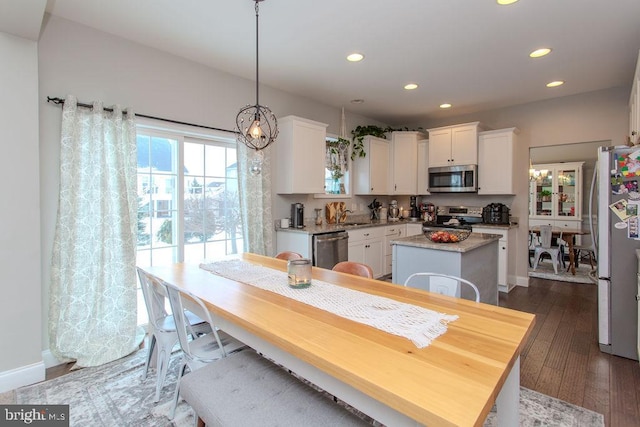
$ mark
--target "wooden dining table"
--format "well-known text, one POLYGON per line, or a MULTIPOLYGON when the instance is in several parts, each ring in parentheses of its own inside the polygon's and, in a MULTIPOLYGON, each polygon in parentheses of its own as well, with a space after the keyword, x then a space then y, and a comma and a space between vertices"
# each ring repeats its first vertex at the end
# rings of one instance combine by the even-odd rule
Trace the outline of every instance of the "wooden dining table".
MULTIPOLYGON (((448 330, 422 349, 409 340, 240 281, 230 280, 193 265, 178 263, 172 265, 145 267, 148 273, 191 292, 203 300, 220 328, 270 358, 378 421, 389 426, 421 425, 438 426, 481 426, 496 403, 498 425, 515 426, 519 424, 519 394, 520 354, 534 325, 535 315, 527 313, 428 292, 422 290, 313 267, 313 279, 460 317, 448 325, 448 330)), ((286 272, 287 261, 246 253, 239 256, 242 260, 286 272)))
MULTIPOLYGON (((574 276, 576 273, 575 255, 574 252, 575 236, 590 234, 589 231, 577 228, 563 228, 554 226, 552 229, 552 238, 560 238, 567 243, 567 247, 569 254, 569 264, 568 271, 569 269, 574 276)), ((540 226, 529 227, 530 232, 540 235, 540 226)))

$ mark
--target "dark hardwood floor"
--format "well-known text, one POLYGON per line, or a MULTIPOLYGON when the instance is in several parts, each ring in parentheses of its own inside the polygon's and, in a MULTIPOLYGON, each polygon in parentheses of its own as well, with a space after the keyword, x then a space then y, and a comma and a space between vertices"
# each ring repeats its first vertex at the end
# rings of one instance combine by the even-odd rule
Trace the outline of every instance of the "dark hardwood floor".
POLYGON ((529 288, 516 287, 508 294, 500 294, 499 305, 536 314, 536 325, 521 355, 521 385, 528 388, 598 412, 604 415, 605 425, 612 427, 640 427, 640 365, 635 361, 603 353, 599 350, 598 341, 597 306, 597 286, 530 278, 529 288))
MULTIPOLYGON (((606 427, 640 427, 640 365, 635 361, 603 353, 599 350, 597 335, 597 289, 595 285, 589 285, 530 278, 529 288, 516 287, 508 294, 500 293, 500 306, 536 314, 536 325, 521 355, 521 385, 528 388, 592 410, 603 414, 606 427)), ((68 373, 72 363, 47 369, 47 380, 68 373)))

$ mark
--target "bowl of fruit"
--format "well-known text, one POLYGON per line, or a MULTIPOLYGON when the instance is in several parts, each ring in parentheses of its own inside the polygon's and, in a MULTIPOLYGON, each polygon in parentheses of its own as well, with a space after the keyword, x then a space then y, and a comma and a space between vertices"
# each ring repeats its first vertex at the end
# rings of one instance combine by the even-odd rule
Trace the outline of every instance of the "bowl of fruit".
POLYGON ((431 241, 435 243, 457 243, 466 240, 469 236, 471 232, 470 230, 437 229, 432 229, 424 228, 423 231, 426 237, 431 241))

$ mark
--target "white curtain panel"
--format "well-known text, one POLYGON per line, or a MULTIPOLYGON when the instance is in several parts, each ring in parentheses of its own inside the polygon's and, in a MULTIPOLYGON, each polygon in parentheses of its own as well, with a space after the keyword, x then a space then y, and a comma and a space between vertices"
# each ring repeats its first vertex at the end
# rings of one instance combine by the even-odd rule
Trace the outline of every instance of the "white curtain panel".
POLYGON ((239 177, 240 201, 245 251, 268 256, 272 256, 273 246, 273 229, 274 229, 271 198, 271 157, 272 147, 270 146, 260 151, 263 157, 262 169, 260 173, 255 175, 250 172, 251 161, 260 154, 241 143, 237 143, 239 177))
POLYGON ((77 106, 77 98, 67 95, 63 108, 60 165, 59 207, 53 248, 49 322, 50 350, 60 360, 75 360, 80 367, 97 366, 122 357, 137 349, 140 341, 136 336, 137 329, 136 278, 135 274, 137 207, 136 184, 136 142, 135 115, 130 110, 124 116, 119 106, 114 107, 112 113, 104 110, 101 102, 95 102, 92 109, 77 106))

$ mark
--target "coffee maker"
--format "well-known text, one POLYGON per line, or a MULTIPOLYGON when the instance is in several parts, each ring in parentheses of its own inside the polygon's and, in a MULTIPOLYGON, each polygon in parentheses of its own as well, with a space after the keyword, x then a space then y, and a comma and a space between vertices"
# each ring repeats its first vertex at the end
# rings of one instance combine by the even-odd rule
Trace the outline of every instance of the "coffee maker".
POLYGON ((295 203, 291 205, 291 226, 294 228, 304 228, 304 205, 301 203, 295 203))
POLYGON ((416 196, 410 196, 410 214, 409 216, 411 221, 418 221, 419 219, 419 212, 416 200, 416 196))

